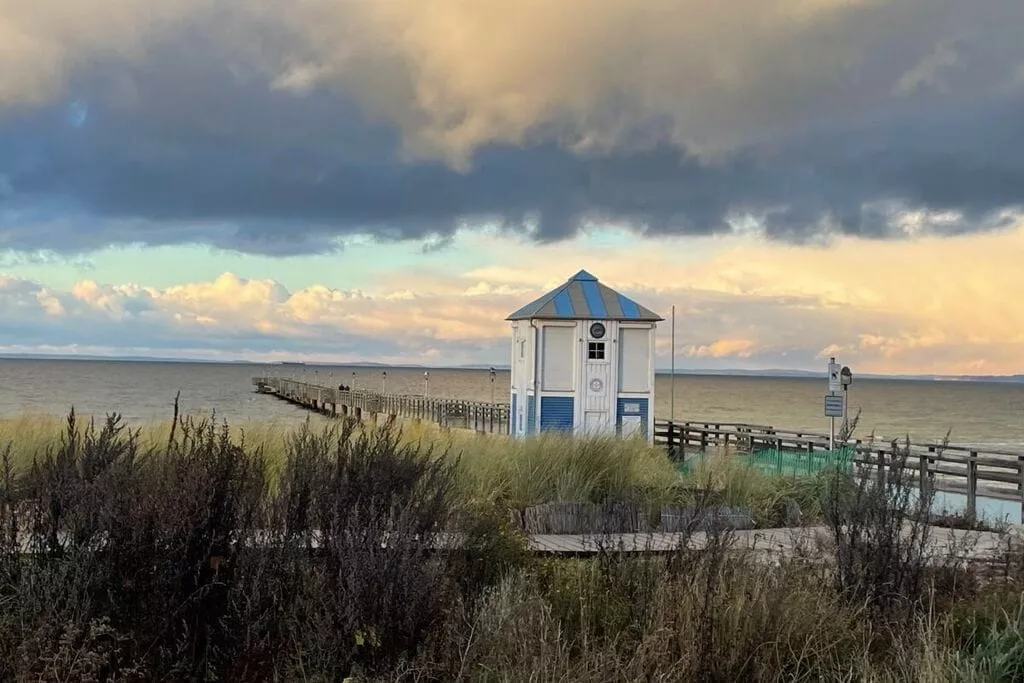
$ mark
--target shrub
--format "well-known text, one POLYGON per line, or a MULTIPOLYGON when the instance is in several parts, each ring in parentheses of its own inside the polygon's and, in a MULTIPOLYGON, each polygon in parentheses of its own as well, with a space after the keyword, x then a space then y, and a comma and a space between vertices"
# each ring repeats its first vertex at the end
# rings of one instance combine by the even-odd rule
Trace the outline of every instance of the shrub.
POLYGON ((146 677, 252 680, 280 677, 342 677, 356 670, 384 670, 414 653, 461 595, 473 596, 513 559, 515 546, 487 516, 475 517, 462 553, 438 555, 430 543, 454 514, 454 459, 405 442, 392 430, 329 429, 318 435, 305 427, 287 440, 284 462, 272 487, 263 451, 247 448, 225 427, 176 416, 162 446, 140 451, 140 431, 126 428, 116 414, 100 425, 81 426, 72 411, 60 441, 49 446, 19 479, 8 448, 3 449, 2 576, 0 611, 0 674, 5 678, 119 678, 144 670, 146 677))
POLYGON ((892 457, 884 468, 865 469, 852 484, 848 476, 837 471, 826 493, 824 511, 835 547, 835 579, 837 590, 855 604, 866 604, 885 620, 906 621, 927 605, 929 566, 935 558, 929 549, 930 527, 928 523, 933 493, 929 490, 921 491, 916 486, 913 473, 907 465, 909 445, 900 448, 894 440, 891 446, 892 457))

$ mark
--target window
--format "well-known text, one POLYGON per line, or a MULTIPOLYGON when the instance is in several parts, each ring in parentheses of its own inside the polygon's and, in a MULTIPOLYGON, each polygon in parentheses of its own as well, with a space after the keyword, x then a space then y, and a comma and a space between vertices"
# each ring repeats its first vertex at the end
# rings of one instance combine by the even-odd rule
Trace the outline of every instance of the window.
POLYGON ((588 347, 588 360, 605 360, 605 342, 589 342, 588 347))

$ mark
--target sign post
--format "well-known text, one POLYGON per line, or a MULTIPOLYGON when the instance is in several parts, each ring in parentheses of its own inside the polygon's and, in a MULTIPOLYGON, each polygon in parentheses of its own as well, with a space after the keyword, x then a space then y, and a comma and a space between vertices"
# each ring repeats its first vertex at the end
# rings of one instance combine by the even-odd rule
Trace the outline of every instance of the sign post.
POLYGON ((830 423, 829 440, 829 449, 833 452, 835 445, 835 418, 842 415, 842 406, 840 405, 837 412, 835 405, 835 399, 838 395, 840 402, 842 398, 841 392, 842 388, 840 377, 840 368, 836 361, 835 357, 831 357, 828 364, 828 393, 825 398, 825 414, 829 419, 830 423))
POLYGON ((835 421, 837 417, 842 418, 844 422, 844 433, 847 428, 847 391, 852 381, 852 373, 848 367, 839 365, 832 356, 828 365, 828 392, 825 397, 824 404, 825 415, 830 421, 829 446, 831 452, 835 447, 835 421))

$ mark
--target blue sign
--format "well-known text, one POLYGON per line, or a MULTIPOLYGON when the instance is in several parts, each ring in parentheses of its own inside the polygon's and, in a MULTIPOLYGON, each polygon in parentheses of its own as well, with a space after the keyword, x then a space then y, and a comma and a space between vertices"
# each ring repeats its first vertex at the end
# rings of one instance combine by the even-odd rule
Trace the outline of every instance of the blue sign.
POLYGON ((844 413, 844 395, 826 395, 824 405, 826 417, 842 417, 844 413))

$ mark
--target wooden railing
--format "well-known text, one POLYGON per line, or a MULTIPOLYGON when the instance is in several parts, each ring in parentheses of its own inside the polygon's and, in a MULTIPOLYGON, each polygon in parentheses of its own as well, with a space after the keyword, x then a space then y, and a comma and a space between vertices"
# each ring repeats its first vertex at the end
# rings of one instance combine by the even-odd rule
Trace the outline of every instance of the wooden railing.
POLYGON ((387 419, 397 417, 429 421, 443 427, 453 427, 471 429, 478 432, 504 434, 509 430, 509 405, 500 403, 489 403, 401 394, 392 394, 362 390, 344 390, 301 381, 277 377, 254 377, 252 382, 259 392, 271 394, 311 410, 338 417, 353 417, 359 419, 387 419))
MULTIPOLYGON (((1024 523, 1024 452, 979 446, 938 443, 916 443, 896 440, 884 441, 869 441, 851 439, 836 446, 848 450, 855 468, 874 471, 881 482, 898 466, 913 474, 922 488, 963 494, 967 497, 966 514, 976 516, 978 496, 1021 502, 1021 518, 1024 523)), ((816 453, 830 450, 828 435, 813 432, 779 429, 769 426, 699 422, 675 422, 656 420, 655 425, 655 442, 664 446, 674 458, 684 458, 688 452, 707 452, 711 449, 726 449, 742 453, 753 453, 765 449, 778 450, 811 457, 816 453)))

